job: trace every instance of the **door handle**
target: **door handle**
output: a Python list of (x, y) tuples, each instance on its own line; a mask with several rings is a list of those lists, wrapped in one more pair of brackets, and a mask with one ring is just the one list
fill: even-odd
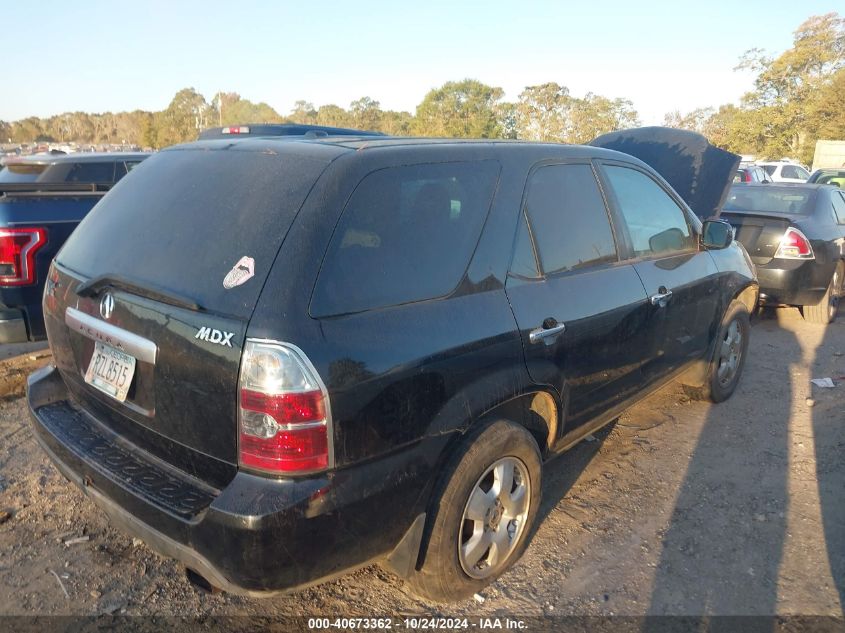
[(665, 307), (667, 303), (672, 296), (672, 291), (667, 289), (665, 286), (660, 286), (657, 293), (650, 296), (649, 298), (652, 305), (660, 307)]
[(553, 342), (553, 338), (565, 330), (565, 324), (559, 323), (554, 319), (546, 319), (541, 327), (532, 330), (529, 334), (529, 339), (530, 343), (534, 343), (545, 342), (548, 346)]

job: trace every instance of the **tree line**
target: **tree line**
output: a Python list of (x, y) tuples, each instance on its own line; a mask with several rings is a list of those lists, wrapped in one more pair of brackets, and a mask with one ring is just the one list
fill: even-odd
[(192, 88), (180, 89), (165, 110), (157, 112), (141, 111), (98, 114), (71, 112), (45, 118), (32, 117), (9, 123), (0, 122), (0, 140), (18, 143), (71, 141), (95, 144), (129, 144), (155, 148), (196, 139), (198, 131), (207, 127), (251, 123), (275, 123), (288, 122), (376, 130), (392, 135), (476, 138), (516, 138), (577, 143), (589, 140), (599, 133), (640, 124), (630, 101), (589, 94), (582, 98), (573, 97), (566, 87), (553, 83), (526, 87), (515, 102), (503, 101), (504, 90), (471, 79), (452, 81), (430, 91), (416, 108), (416, 113), (382, 109), (379, 101), (365, 95), (345, 108), (332, 104), (316, 107), (308, 101), (297, 101), (292, 111), (283, 116), (266, 103), (254, 103), (233, 92), (220, 92), (209, 100)]
[[(74, 141), (95, 144), (129, 144), (155, 148), (195, 139), (200, 129), (211, 126), (264, 122), (290, 122), (376, 130), (392, 135), (470, 138), (504, 138), (574, 143), (586, 142), (603, 133), (640, 125), (638, 114), (630, 100), (588, 93), (582, 97), (573, 96), (566, 86), (553, 82), (526, 87), (513, 102), (504, 100), (504, 90), (473, 79), (448, 82), (428, 92), (413, 113), (382, 109), (380, 102), (366, 95), (345, 108), (332, 104), (318, 106), (304, 100), (296, 101), (293, 110), (283, 116), (265, 102), (254, 103), (234, 92), (218, 92), (209, 100), (192, 88), (180, 89), (165, 110), (95, 114), (72, 112), (45, 118), (30, 117), (16, 122), (0, 122), (0, 140), (17, 143)], [(715, 144), (735, 152), (766, 158), (795, 157), (809, 163), (817, 138), (845, 139), (845, 21), (836, 12), (809, 18), (794, 33), (793, 46), (775, 58), (756, 48), (746, 52), (736, 67), (757, 73), (753, 90), (742, 97), (740, 103), (700, 108), (687, 113), (671, 112), (665, 115), (664, 125), (702, 132)]]
[(787, 157), (797, 158), (808, 164), (812, 161), (816, 139), (845, 140), (845, 21), (836, 12), (823, 15), (811, 17), (799, 26), (794, 35), (792, 47), (777, 56), (770, 56), (760, 49), (751, 49), (742, 56), (737, 69), (752, 69), (756, 74), (754, 89), (743, 96), (738, 105), (732, 104), (697, 109), (685, 114), (671, 112), (666, 115), (664, 124), (693, 130), (704, 134), (716, 145), (741, 154), (754, 154), (760, 158), (776, 159)]

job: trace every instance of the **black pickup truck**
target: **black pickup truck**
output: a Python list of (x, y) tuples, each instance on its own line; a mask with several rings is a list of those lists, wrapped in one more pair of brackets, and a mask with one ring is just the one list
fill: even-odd
[(148, 157), (149, 153), (88, 153), (84, 154), (48, 154), (6, 159), (4, 168), (0, 170), (0, 343), (13, 343), (45, 339), (41, 301), (48, 268), (55, 254), (79, 223), (108, 190), (139, 163)]

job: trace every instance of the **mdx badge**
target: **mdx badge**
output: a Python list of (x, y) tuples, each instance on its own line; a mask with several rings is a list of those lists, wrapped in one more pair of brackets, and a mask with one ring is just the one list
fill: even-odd
[(211, 343), (215, 343), (224, 346), (232, 347), (231, 340), (235, 333), (226, 332), (206, 327), (201, 327), (195, 336), (195, 339), (203, 340)]
[(115, 306), (115, 301), (113, 296), (111, 293), (107, 292), (102, 298), (100, 302), (99, 309), (101, 315), (103, 319), (108, 320), (112, 314)]

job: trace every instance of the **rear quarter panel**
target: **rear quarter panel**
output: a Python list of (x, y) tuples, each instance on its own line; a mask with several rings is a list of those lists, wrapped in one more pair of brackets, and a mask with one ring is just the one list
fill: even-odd
[(321, 261), (346, 200), (364, 175), (382, 167), (411, 163), (500, 158), (477, 147), (444, 155), (440, 149), (421, 148), (403, 164), (379, 150), (353, 160), (340, 158), (330, 167), (316, 185), (285, 240), (250, 323), (248, 337), (285, 340), (299, 346), (315, 365), (330, 392), (337, 466), (379, 456), (430, 436), (446, 434), (461, 429), (495, 405), (532, 388), (525, 366), (522, 345), (504, 289), (524, 177), (503, 164), (498, 188), (477, 248), (462, 281), (452, 296), (355, 314), (316, 319), (309, 316), (309, 304)]
[(838, 224), (833, 208), (830, 196), (833, 191), (823, 187), (817, 196), (815, 212), (805, 219), (802, 218), (798, 225), (808, 238), (813, 246), (816, 257), (817, 263), (830, 269), (831, 276), (837, 262), (845, 258), (845, 225)]

